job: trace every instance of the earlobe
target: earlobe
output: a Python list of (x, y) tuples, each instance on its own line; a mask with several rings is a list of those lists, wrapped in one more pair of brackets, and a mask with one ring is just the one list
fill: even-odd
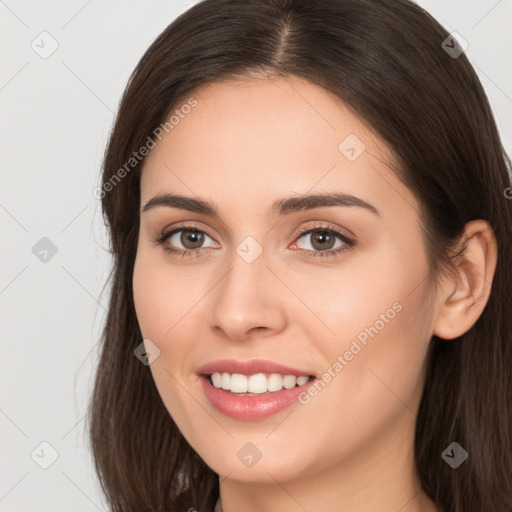
[(466, 247), (465, 251), (454, 260), (455, 272), (444, 278), (438, 292), (439, 306), (434, 325), (433, 334), (444, 339), (454, 339), (464, 334), (474, 325), (484, 310), (489, 298), (497, 262), (497, 247), (494, 233), (490, 225), (486, 221), (479, 219), (466, 224), (462, 240)]

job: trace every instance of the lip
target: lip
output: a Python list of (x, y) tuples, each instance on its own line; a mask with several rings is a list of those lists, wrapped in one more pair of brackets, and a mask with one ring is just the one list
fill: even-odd
[[(265, 360), (235, 361), (237, 360), (219, 360), (207, 364), (201, 367), (198, 372), (203, 390), (210, 403), (221, 413), (234, 419), (253, 421), (263, 419), (273, 415), (298, 402), (298, 398), (300, 394), (307, 391), (308, 387), (314, 384), (317, 379), (314, 375), (305, 371)], [(248, 376), (258, 373), (279, 373), (284, 375), (307, 376), (314, 377), (304, 385), (278, 391), (252, 395), (248, 394), (236, 394), (213, 386), (208, 377), (215, 372), (237, 373)]]
[(235, 394), (216, 387), (211, 384), (207, 376), (201, 374), (200, 379), (203, 390), (210, 403), (221, 413), (232, 418), (251, 421), (258, 420), (274, 415), (293, 404), (298, 402), (298, 396), (302, 393), (307, 391), (308, 387), (316, 382), (316, 378), (301, 386), (274, 392), (268, 392), (264, 394), (255, 395), (251, 396), (247, 394)]
[(226, 372), (232, 374), (236, 373), (248, 376), (259, 373), (277, 373), (285, 375), (306, 376), (310, 376), (317, 377), (313, 373), (287, 366), (267, 360), (258, 359), (243, 361), (228, 359), (224, 359), (211, 362), (202, 366), (198, 370), (198, 375), (209, 375), (216, 372), (222, 373)]

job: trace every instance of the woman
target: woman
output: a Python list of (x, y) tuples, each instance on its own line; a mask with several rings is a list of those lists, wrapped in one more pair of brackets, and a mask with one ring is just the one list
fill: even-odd
[(406, 0), (204, 0), (177, 18), (150, 46), (129, 80), (105, 155), (100, 196), (112, 244), (112, 290), (88, 424), (95, 466), (113, 511), (340, 511), (504, 512), (512, 510), (512, 317), (510, 309), (512, 235), (510, 162), (503, 149), (484, 90), (457, 41), (422, 9)]

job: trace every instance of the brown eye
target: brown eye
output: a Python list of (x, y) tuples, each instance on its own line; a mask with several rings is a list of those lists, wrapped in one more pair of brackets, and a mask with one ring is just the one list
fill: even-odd
[(186, 249), (199, 249), (204, 242), (204, 233), (196, 230), (183, 229), (181, 231), (180, 242), (184, 247)]
[[(339, 232), (329, 228), (313, 228), (302, 233), (296, 240), (309, 240), (309, 247), (305, 246), (306, 247), (300, 247), (301, 249), (317, 251), (320, 252), (327, 251), (334, 249), (333, 253), (339, 248), (354, 245), (352, 240)], [(340, 242), (336, 245), (337, 240)]]
[[(165, 250), (171, 253), (200, 253), (203, 248), (216, 247), (217, 243), (204, 231), (193, 226), (181, 226), (181, 227), (162, 233), (160, 237), (153, 241), (158, 244), (164, 246)], [(206, 239), (210, 239), (210, 246), (204, 246)]]
[(331, 234), (327, 231), (318, 231), (313, 233), (312, 231), (310, 240), (312, 245), (314, 249), (321, 250), (325, 250), (332, 249), (336, 241), (336, 237)]

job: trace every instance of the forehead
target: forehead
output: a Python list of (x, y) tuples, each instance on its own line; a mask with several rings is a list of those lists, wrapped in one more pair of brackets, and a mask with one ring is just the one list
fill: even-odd
[(308, 81), (295, 77), (286, 78), (233, 80), (210, 84), (195, 90), (181, 103), (173, 106), (173, 113), (192, 98), (198, 103), (192, 108), (183, 110), (178, 122), (162, 138), (146, 158), (141, 179), (141, 192), (143, 201), (160, 193), (171, 191), (210, 198), (227, 197), (240, 200), (244, 194), (264, 200), (264, 196), (306, 192), (312, 189), (337, 189), (351, 194), (366, 189), (369, 195), (377, 193), (383, 186), (392, 188), (401, 195), (408, 193), (385, 162), (394, 163), (392, 152), (352, 110), (339, 98), (325, 89)]

